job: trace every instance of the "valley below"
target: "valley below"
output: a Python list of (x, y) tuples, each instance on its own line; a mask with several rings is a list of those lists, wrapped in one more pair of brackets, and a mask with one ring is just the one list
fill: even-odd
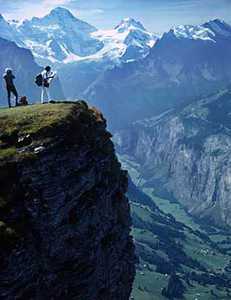
[(147, 182), (139, 172), (140, 166), (124, 154), (120, 159), (124, 168), (128, 169), (131, 178), (128, 195), (131, 204), (133, 223), (133, 235), (135, 239), (137, 257), (138, 257), (136, 278), (133, 289), (132, 299), (137, 300), (149, 300), (182, 299), (190, 300), (201, 299), (205, 300), (220, 299), (230, 299), (231, 295), (231, 261), (230, 230), (218, 228), (197, 220), (196, 218), (188, 214), (180, 203), (167, 196), (164, 197), (164, 191), (161, 193), (154, 188), (147, 186)]
[(128, 128), (115, 133), (114, 138), (123, 168), (128, 170), (130, 175), (130, 183), (128, 195), (132, 207), (133, 233), (136, 242), (137, 264), (137, 273), (133, 291), (133, 299), (141, 300), (183, 299), (190, 300), (201, 299), (206, 300), (231, 298), (231, 267), (230, 191), (230, 113), (231, 95), (229, 90), (223, 90), (190, 104), (164, 113), (156, 117), (135, 122)]

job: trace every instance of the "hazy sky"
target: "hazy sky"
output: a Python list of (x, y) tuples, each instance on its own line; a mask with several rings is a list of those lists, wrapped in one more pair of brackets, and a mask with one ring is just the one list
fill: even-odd
[(157, 33), (161, 33), (168, 30), (171, 26), (182, 24), (200, 24), (211, 19), (220, 18), (225, 20), (231, 23), (231, 0), (0, 0), (0, 12), (8, 18), (22, 19), (23, 18), (30, 18), (33, 16), (42, 16), (46, 14), (53, 8), (57, 6), (62, 6), (71, 9), (74, 14), (80, 18), (91, 23), (99, 28), (110, 28), (118, 24), (123, 17), (132, 17), (139, 20), (150, 30)]

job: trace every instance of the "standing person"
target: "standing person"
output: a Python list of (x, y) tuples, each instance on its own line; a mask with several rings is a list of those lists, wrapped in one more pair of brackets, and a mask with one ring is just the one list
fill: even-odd
[(52, 80), (55, 77), (56, 73), (51, 71), (51, 67), (49, 66), (48, 66), (42, 71), (41, 76), (42, 74), (42, 85), (41, 98), (41, 102), (42, 104), (45, 103), (44, 98), (45, 92), (49, 103), (51, 100), (49, 88)]
[(7, 93), (8, 97), (8, 104), (10, 109), (11, 107), (11, 92), (15, 97), (15, 104), (17, 107), (18, 103), (18, 94), (15, 86), (14, 83), (15, 76), (13, 74), (12, 70), (9, 68), (7, 68), (3, 76), (4, 80), (5, 80)]

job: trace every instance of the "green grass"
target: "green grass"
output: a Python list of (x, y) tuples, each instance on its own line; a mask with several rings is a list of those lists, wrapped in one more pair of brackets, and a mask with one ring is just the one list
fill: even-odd
[(144, 189), (144, 192), (152, 198), (155, 204), (163, 211), (168, 214), (170, 214), (174, 216), (177, 220), (178, 221), (183, 223), (187, 226), (191, 227), (195, 230), (200, 230), (200, 225), (194, 221), (194, 219), (186, 213), (186, 212), (179, 203), (175, 203), (168, 200), (169, 199), (164, 199), (156, 196), (155, 193), (154, 189), (148, 188), (150, 189)]
[(161, 295), (161, 291), (166, 285), (166, 281), (169, 279), (165, 275), (159, 274), (155, 272), (151, 272), (147, 270), (143, 270), (141, 271), (137, 271), (137, 275), (135, 280), (134, 287), (132, 295), (133, 296), (135, 300), (167, 300)]
[[(203, 300), (230, 300), (230, 296), (227, 296), (226, 292), (223, 288), (223, 290), (219, 290), (214, 286), (209, 285), (205, 286), (200, 285), (195, 282), (193, 282), (193, 287), (189, 287), (186, 292), (185, 295), (185, 299), (188, 300), (196, 300), (194, 299)], [(209, 292), (213, 290), (216, 296), (211, 295), (211, 292)]]
[[(130, 175), (132, 179), (150, 198), (159, 208), (161, 212), (153, 212), (150, 208), (142, 205), (138, 205), (131, 202), (132, 212), (147, 224), (151, 224), (161, 225), (158, 218), (155, 220), (155, 214), (164, 216), (163, 213), (172, 215), (176, 221), (186, 225), (183, 230), (186, 239), (180, 239), (176, 238), (175, 240), (180, 242), (186, 255), (199, 263), (206, 268), (208, 273), (215, 274), (222, 274), (231, 259), (231, 255), (220, 252), (214, 245), (215, 244), (224, 249), (229, 244), (220, 245), (219, 242), (226, 241), (230, 235), (229, 233), (214, 227), (206, 227), (186, 212), (180, 203), (173, 202), (169, 200), (158, 197), (153, 188), (144, 188), (145, 181), (141, 178), (139, 170), (140, 166), (125, 156), (119, 156), (124, 168), (128, 169)], [(132, 297), (136, 300), (162, 300), (166, 299), (161, 294), (162, 288), (167, 286), (168, 282), (168, 277), (163, 274), (156, 273), (156, 266), (147, 263), (144, 255), (140, 260), (134, 285)], [(231, 298), (227, 293), (225, 288), (218, 288), (214, 285), (203, 285), (191, 280), (192, 286), (183, 281), (186, 287), (185, 300), (214, 300), (216, 299), (227, 300)], [(146, 255), (153, 251), (165, 260), (169, 260), (162, 246), (156, 251), (156, 242), (158, 242), (158, 237), (150, 231), (148, 225), (145, 229), (133, 228), (132, 232), (136, 240), (145, 250)], [(203, 273), (196, 267), (192, 268), (183, 264), (180, 276), (186, 273), (196, 272), (198, 275)], [(147, 264), (151, 267), (151, 271), (143, 266)], [(204, 234), (207, 238), (203, 238)], [(214, 295), (210, 292), (213, 291)]]
[(14, 156), (17, 154), (17, 151), (15, 147), (9, 147), (11, 148), (1, 149), (0, 150), (0, 159), (4, 160)]
[(67, 104), (61, 103), (59, 104), (33, 105), (21, 107), (18, 107), (11, 109), (8, 108), (0, 109), (0, 132), (3, 132), (7, 134), (11, 134), (16, 131), (20, 131), (21, 134), (34, 134), (42, 129), (47, 128), (56, 124), (66, 118), (71, 111), (75, 104)]
[(158, 240), (158, 239), (157, 235), (155, 235), (151, 232), (147, 230), (144, 229), (144, 230), (136, 228), (133, 227), (132, 231), (132, 235), (136, 236), (136, 239), (141, 242), (144, 242), (145, 244), (145, 241), (149, 242), (151, 241), (154, 245)]
[[(168, 280), (168, 276), (167, 276), (153, 272), (143, 270), (138, 272), (134, 284), (134, 288), (132, 293), (132, 297), (136, 300), (166, 300), (166, 298), (161, 295), (161, 290), (165, 287)], [(193, 287), (186, 285), (187, 289), (184, 295), (184, 300), (196, 300), (194, 299), (203, 300), (230, 300), (230, 296), (227, 296), (226, 290), (219, 290), (214, 286), (209, 285), (205, 286), (200, 285), (196, 282), (192, 282)], [(211, 296), (211, 290), (213, 290), (216, 296)]]
[[(190, 256), (195, 259), (199, 260), (202, 264), (210, 269), (217, 271), (224, 268), (228, 264), (230, 257), (222, 254), (217, 251), (213, 249), (207, 244), (207, 245), (199, 238), (194, 234), (194, 235), (187, 231), (186, 230), (187, 241), (184, 245), (185, 252)], [(153, 200), (157, 204), (160, 209), (166, 213), (169, 213), (174, 216), (176, 220), (183, 223), (187, 226), (194, 230), (199, 230), (199, 231), (207, 234), (211, 240), (215, 243), (220, 240), (223, 240), (224, 236), (215, 235), (210, 235), (203, 231), (198, 223), (194, 219), (194, 218), (188, 215), (179, 203), (174, 203), (166, 199), (163, 199), (156, 196), (153, 189), (143, 189)]]
[(224, 269), (224, 267), (228, 265), (230, 258), (228, 255), (224, 255), (219, 252), (211, 247), (211, 246), (205, 243), (196, 236), (192, 234), (188, 233), (187, 234), (187, 241), (184, 245), (184, 249), (186, 253), (194, 259), (198, 260), (204, 266), (209, 270), (211, 270), (211, 272), (222, 272), (220, 271)]
[(10, 109), (8, 108), (4, 108), (0, 109), (0, 161), (1, 163), (9, 159), (15, 158), (13, 159), (33, 158), (31, 153), (19, 151), (20, 146), (18, 142), (20, 138), (26, 137), (30, 140), (29, 144), (36, 146), (37, 145), (39, 146), (45, 143), (49, 143), (50, 136), (54, 137), (53, 130), (59, 125), (61, 125), (68, 121), (68, 117), (73, 115), (74, 108), (78, 107), (83, 107), (79, 101), (75, 103), (70, 103), (40, 104), (18, 107)]
[(150, 222), (151, 224), (152, 220), (151, 216), (150, 214), (148, 210), (149, 209), (145, 207), (141, 207), (134, 205), (133, 204), (131, 211), (136, 213), (142, 220), (146, 222)]
[[(153, 271), (151, 271), (146, 268), (147, 263), (140, 258), (139, 268), (138, 268), (132, 295), (135, 300), (162, 300), (166, 299), (161, 294), (162, 289), (167, 286), (168, 276), (155, 272), (156, 267), (154, 265), (148, 264)], [(186, 239), (183, 244), (185, 253), (190, 257), (198, 261), (210, 271), (213, 272), (222, 272), (223, 268), (229, 263), (230, 258), (228, 255), (224, 255), (213, 249), (196, 235), (186, 228), (185, 231)], [(191, 282), (192, 286), (186, 285), (187, 289), (185, 295), (185, 300), (211, 300), (219, 299), (228, 300), (225, 289), (218, 289), (214, 286), (205, 286), (201, 285), (196, 282)], [(133, 228), (132, 232), (137, 242), (139, 242), (146, 249), (146, 253), (151, 253), (153, 250), (149, 247), (157, 242), (159, 238), (148, 230), (143, 229)], [(147, 223), (151, 222), (150, 211), (144, 207), (138, 207), (132, 203), (132, 210)], [(155, 251), (161, 257), (167, 259), (166, 255), (160, 248), (159, 252)], [(217, 296), (217, 298), (211, 295), (211, 291), (212, 289)], [(175, 204), (168, 201), (166, 202), (170, 206)], [(187, 225), (194, 221), (189, 218)], [(172, 208), (167, 209), (168, 214)], [(182, 269), (188, 269), (184, 265)], [(189, 272), (194, 270), (188, 268)], [(159, 198), (159, 201), (166, 201)], [(183, 216), (186, 218), (187, 214)], [(193, 226), (190, 228), (194, 229)]]

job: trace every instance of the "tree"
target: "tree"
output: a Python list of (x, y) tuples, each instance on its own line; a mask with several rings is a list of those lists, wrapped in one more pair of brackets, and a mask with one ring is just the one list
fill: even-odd
[(169, 299), (183, 299), (183, 295), (185, 291), (185, 287), (182, 282), (180, 278), (176, 274), (172, 274), (169, 279), (168, 284), (168, 286), (162, 290), (162, 295), (168, 298)]

